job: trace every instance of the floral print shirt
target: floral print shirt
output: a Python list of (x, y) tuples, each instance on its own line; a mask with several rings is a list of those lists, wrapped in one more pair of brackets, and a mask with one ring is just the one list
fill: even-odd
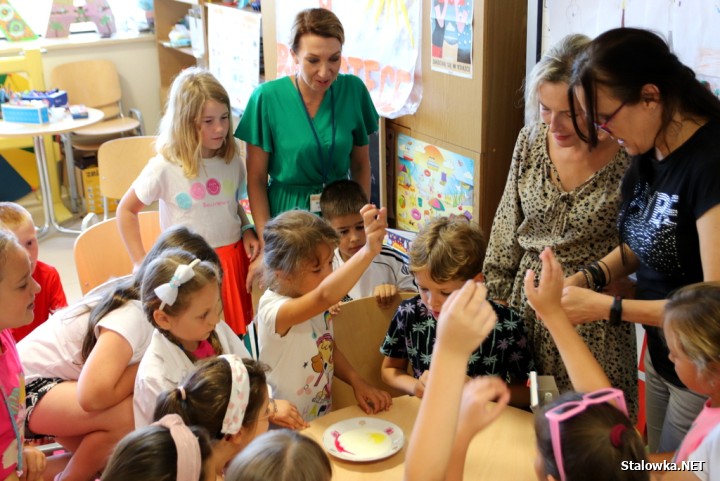
[[(500, 377), (509, 383), (517, 383), (527, 380), (529, 372), (534, 366), (527, 338), (527, 331), (521, 318), (515, 311), (491, 301), (498, 318), (496, 326), (486, 339), (470, 357), (467, 369), (467, 376), (474, 377), (485, 375), (492, 375)], [(402, 302), (390, 324), (387, 334), (380, 350), (383, 355), (393, 358), (408, 359), (412, 366), (414, 375), (417, 379), (430, 367), (436, 336), (437, 321), (418, 296)]]

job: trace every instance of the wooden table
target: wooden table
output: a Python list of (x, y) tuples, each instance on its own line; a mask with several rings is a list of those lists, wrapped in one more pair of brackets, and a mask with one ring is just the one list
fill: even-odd
[[(464, 476), (466, 480), (485, 480), (489, 481), (504, 480), (522, 481), (535, 479), (533, 464), (536, 453), (533, 414), (508, 406), (499, 418), (475, 438), (470, 446)], [(389, 481), (402, 480), (404, 475), (404, 462), (410, 437), (420, 404), (420, 400), (410, 396), (394, 397), (392, 409), (374, 416), (395, 423), (403, 430), (405, 437), (405, 445), (402, 450), (387, 459), (374, 462), (360, 463), (350, 462), (329, 456), (333, 467), (333, 481), (375, 480)], [(366, 416), (356, 405), (335, 411), (312, 422), (310, 427), (302, 432), (322, 445), (322, 437), (325, 430), (334, 423), (355, 417)]]
[[(32, 136), (33, 138), (40, 188), (42, 196), (45, 218), (44, 225), (38, 229), (38, 237), (44, 236), (54, 229), (62, 233), (76, 234), (80, 231), (65, 228), (60, 225), (56, 219), (48, 170), (43, 136), (67, 133), (100, 121), (104, 116), (103, 112), (92, 108), (88, 108), (88, 118), (82, 119), (72, 119), (69, 115), (62, 119), (40, 124), (23, 123), (0, 121), (0, 137), (23, 137)], [(68, 165), (68, 175), (71, 186), (74, 182), (73, 165)], [(65, 146), (70, 146), (67, 138)]]

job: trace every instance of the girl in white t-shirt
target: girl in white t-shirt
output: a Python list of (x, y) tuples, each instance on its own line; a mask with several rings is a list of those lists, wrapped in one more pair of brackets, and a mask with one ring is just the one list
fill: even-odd
[[(89, 295), (76, 304), (57, 312), (18, 344), (18, 350), (26, 374), (27, 420), (28, 431), (37, 435), (51, 435), (74, 454), (58, 479), (88, 479), (101, 470), (115, 443), (133, 429), (132, 398), (135, 375), (141, 358), (150, 342), (153, 327), (148, 323), (139, 300), (142, 277), (148, 262), (169, 248), (183, 247), (201, 258), (217, 259), (216, 254), (200, 236), (183, 227), (176, 227), (162, 233), (134, 276), (118, 281), (96, 294)], [(48, 479), (52, 479), (52, 473), (46, 473)]]
[(352, 387), (360, 407), (368, 413), (387, 409), (391, 403), (391, 395), (370, 385), (360, 377), (334, 343), (331, 319), (326, 311), (339, 302), (355, 284), (381, 248), (386, 226), (386, 211), (367, 204), (361, 211), (363, 217), (367, 239), (366, 245), (342, 266), (333, 273), (333, 255), (338, 239), (336, 232), (328, 223), (314, 214), (298, 210), (285, 212), (268, 222), (263, 232), (264, 258), (268, 289), (260, 299), (257, 316), (259, 327), (259, 359), (272, 367), (267, 379), (275, 397), (287, 399), (296, 404), (306, 422), (326, 413), (331, 409), (331, 387), (334, 372)]
[(238, 200), (246, 196), (246, 169), (232, 134), (229, 95), (213, 75), (201, 69), (189, 68), (178, 75), (172, 85), (156, 146), (159, 155), (152, 158), (120, 202), (117, 213), (121, 233), (132, 260), (137, 266), (144, 257), (137, 214), (145, 207), (159, 200), (160, 222), (163, 229), (179, 224), (191, 227), (206, 239), (219, 255), (225, 279), (222, 291), (222, 296), (225, 319), (236, 334), (244, 334), (248, 323), (252, 321), (252, 306), (246, 283), (250, 263), (259, 253), (259, 241)]

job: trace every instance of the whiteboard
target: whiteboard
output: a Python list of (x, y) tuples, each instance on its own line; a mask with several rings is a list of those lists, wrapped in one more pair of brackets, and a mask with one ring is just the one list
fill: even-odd
[(720, 96), (720, 12), (720, 0), (544, 0), (542, 12), (542, 48), (543, 52), (566, 35), (572, 33), (583, 33), (592, 38), (607, 30), (621, 26), (643, 28), (654, 31), (666, 39), (673, 51), (683, 63), (693, 69), (699, 79), (707, 81), (715, 95)]

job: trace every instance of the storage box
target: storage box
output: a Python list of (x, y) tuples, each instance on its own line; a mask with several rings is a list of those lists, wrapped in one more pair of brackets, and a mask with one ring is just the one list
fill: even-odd
[(410, 246), (416, 235), (415, 232), (387, 228), (387, 236), (384, 243), (408, 255), (410, 248)]
[[(97, 166), (90, 166), (83, 169), (75, 167), (76, 185), (83, 198), (83, 205), (86, 212), (99, 214), (103, 213), (103, 203), (99, 185), (99, 171)], [(108, 199), (108, 212), (114, 212), (119, 202), (119, 199)]]
[(22, 100), (37, 100), (46, 101), (49, 107), (65, 107), (68, 103), (68, 97), (66, 91), (55, 89), (47, 92), (41, 91), (32, 91), (24, 93), (21, 95)]
[(13, 122), (39, 124), (49, 122), (49, 116), (48, 107), (44, 106), (18, 105), (6, 103), (1, 105), (3, 119), (8, 122)]

